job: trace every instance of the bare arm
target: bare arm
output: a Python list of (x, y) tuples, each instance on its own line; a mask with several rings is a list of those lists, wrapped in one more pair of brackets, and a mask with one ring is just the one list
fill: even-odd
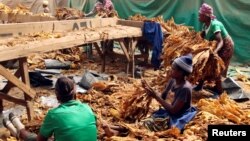
[(178, 100), (173, 104), (175, 105), (172, 105), (168, 103), (160, 97), (158, 95), (154, 95), (156, 96), (152, 96), (167, 110), (170, 114), (176, 114), (183, 108), (184, 104), (184, 102), (180, 100)]
[(146, 82), (147, 81), (142, 81), (142, 84), (145, 89), (149, 95), (156, 99), (170, 114), (175, 114), (179, 112), (183, 107), (184, 106), (184, 102), (178, 99), (177, 100), (173, 105), (172, 105), (168, 103), (157, 94)]
[(221, 32), (216, 32), (215, 35), (215, 39), (217, 42), (217, 46), (214, 52), (217, 53), (218, 53), (218, 52), (223, 46), (223, 40), (221, 34)]
[(95, 7), (92, 11), (85, 15), (85, 17), (89, 17), (94, 16), (97, 12), (96, 8)]

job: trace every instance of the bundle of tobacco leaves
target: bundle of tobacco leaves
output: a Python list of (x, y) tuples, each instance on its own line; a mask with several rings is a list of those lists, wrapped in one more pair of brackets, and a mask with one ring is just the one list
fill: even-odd
[(55, 17), (59, 20), (69, 20), (76, 19), (80, 19), (84, 17), (84, 13), (81, 11), (77, 9), (69, 8), (65, 7), (63, 8), (58, 8), (56, 11)]

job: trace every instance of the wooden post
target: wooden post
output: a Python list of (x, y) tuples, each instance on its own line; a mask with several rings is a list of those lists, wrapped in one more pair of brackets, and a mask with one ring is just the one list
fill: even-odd
[(102, 52), (103, 55), (102, 60), (102, 72), (105, 72), (106, 60), (106, 41), (102, 41), (101, 43), (102, 49), (103, 54)]
[(132, 39), (131, 42), (130, 46), (131, 44), (131, 51), (130, 55), (132, 56), (129, 56), (133, 59), (131, 59), (132, 65), (132, 76), (134, 79), (135, 65), (135, 59), (134, 55), (136, 47), (137, 41), (136, 39)]
[(95, 48), (96, 48), (97, 52), (102, 59), (103, 55), (103, 54), (98, 44), (96, 42), (94, 43), (93, 44)]
[[(22, 80), (26, 85), (26, 86), (30, 87), (30, 83), (28, 71), (28, 66), (27, 59), (25, 56), (24, 58), (20, 58), (19, 60), (19, 64), (21, 75)], [(32, 98), (28, 97), (28, 94), (26, 93), (24, 93), (25, 101), (27, 101), (26, 109), (27, 109), (28, 120), (30, 121), (32, 120), (34, 116)]]
[(130, 59), (128, 51), (124, 43), (124, 40), (120, 39), (121, 40), (118, 40), (121, 47), (126, 57), (128, 62), (130, 61)]

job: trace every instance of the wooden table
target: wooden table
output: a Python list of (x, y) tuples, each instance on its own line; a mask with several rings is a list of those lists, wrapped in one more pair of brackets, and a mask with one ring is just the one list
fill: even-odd
[[(32, 120), (33, 116), (32, 101), (36, 95), (34, 90), (30, 89), (28, 70), (27, 56), (36, 53), (43, 53), (55, 50), (70, 48), (80, 46), (86, 44), (92, 43), (96, 48), (103, 61), (102, 70), (105, 70), (105, 59), (107, 55), (107, 51), (105, 46), (99, 46), (97, 42), (103, 42), (107, 44), (110, 41), (116, 41), (120, 44), (124, 54), (127, 60), (127, 74), (129, 70), (129, 64), (133, 63), (132, 64), (132, 74), (134, 74), (134, 52), (136, 47), (137, 39), (143, 35), (141, 30), (142, 22), (134, 22), (114, 19), (112, 18), (105, 19), (87, 19), (67, 21), (54, 21), (35, 23), (10, 24), (8, 25), (0, 25), (0, 29), (4, 29), (6, 31), (0, 30), (0, 37), (8, 37), (5, 39), (9, 39), (15, 35), (23, 35), (28, 33), (43, 32), (41, 31), (54, 33), (59, 32), (64, 33), (64, 36), (60, 38), (51, 38), (47, 39), (30, 41), (25, 43), (21, 43), (11, 46), (7, 46), (7, 43), (3, 40), (1, 40), (0, 45), (0, 62), (16, 59), (19, 61), (19, 69), (13, 74), (7, 69), (2, 65), (0, 65), (0, 74), (8, 80), (8, 82), (4, 88), (0, 92), (0, 111), (3, 111), (2, 99), (10, 101), (20, 105), (26, 106), (29, 120)], [(9, 90), (14, 87), (17, 87), (24, 92), (24, 99), (18, 99), (14, 97), (8, 95)], [(21, 76), (21, 80), (19, 79)]]

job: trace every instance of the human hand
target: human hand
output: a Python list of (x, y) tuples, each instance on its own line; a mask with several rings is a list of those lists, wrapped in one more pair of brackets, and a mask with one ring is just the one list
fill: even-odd
[(157, 94), (149, 85), (145, 80), (141, 80), (142, 86), (146, 91), (146, 93), (153, 97), (156, 97), (157, 95)]

